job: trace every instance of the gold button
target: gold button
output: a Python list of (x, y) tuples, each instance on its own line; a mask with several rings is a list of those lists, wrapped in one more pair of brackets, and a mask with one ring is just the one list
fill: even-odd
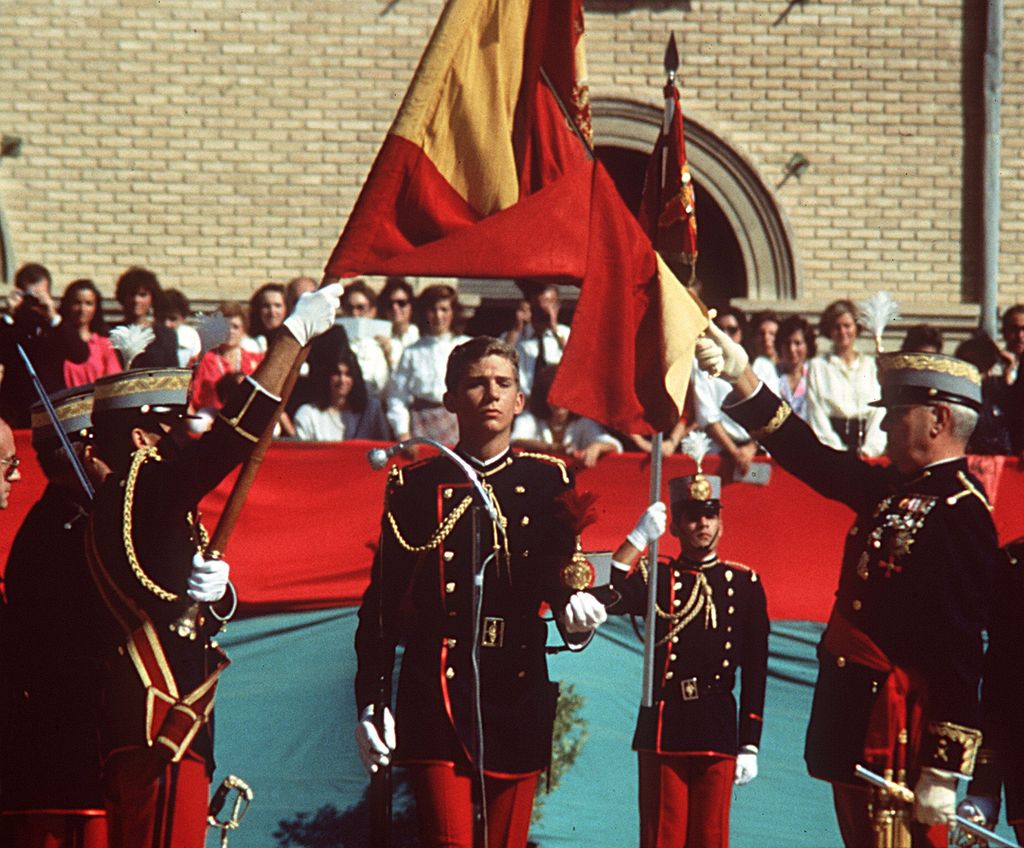
[(720, 674), (716, 674), (715, 677), (716, 680), (720, 680), (721, 679), (721, 675)]
[(730, 625), (726, 627), (726, 631), (728, 632), (732, 632), (733, 629), (734, 628)]
[(521, 485), (517, 485), (514, 489), (515, 493), (520, 494), (524, 494), (526, 491), (525, 487)]
[(727, 582), (731, 582), (733, 578), (733, 572), (730, 570), (726, 570), (725, 573), (725, 579)]
[(852, 601), (852, 607), (854, 611), (860, 611), (862, 608), (862, 603), (859, 599)]
[(455, 648), (457, 643), (456, 639), (451, 637), (445, 638), (445, 643), (448, 648)]
[(453, 488), (445, 488), (443, 492), (443, 498), (450, 499), (453, 495)]
[(682, 600), (678, 598), (674, 600), (674, 604), (677, 608), (678, 607), (682, 605)]
[(727, 596), (732, 597), (734, 594), (734, 589), (730, 586), (727, 590)]
[(671, 670), (670, 670), (665, 673), (665, 679), (668, 680), (673, 678), (674, 674)]
[(453, 551), (447, 550), (443, 552), (443, 559), (449, 562), (453, 560), (455, 555)]
[(724, 645), (725, 650), (731, 650), (732, 646), (732, 644), (730, 641), (726, 641)]
[(455, 674), (455, 669), (451, 667), (448, 667), (445, 672), (446, 678), (450, 680), (450, 679), (454, 678)]
[(681, 582), (677, 582), (673, 584), (673, 589), (678, 590), (682, 589), (682, 584)]
[(881, 541), (876, 539), (872, 541), (872, 546), (877, 549), (881, 547)]
[(730, 662), (727, 658), (722, 661), (722, 666), (723, 668), (727, 668), (730, 666)]
[(523, 671), (519, 671), (516, 676), (521, 679), (526, 677), (526, 673), (523, 669)]
[(531, 552), (527, 549), (525, 549), (521, 552), (521, 556), (524, 558), (528, 558)]
[(838, 668), (844, 668), (846, 664), (846, 657), (840, 656), (836, 658), (836, 664)]
[(449, 617), (456, 617), (457, 613), (455, 610), (451, 610), (447, 613)]
[(735, 609), (734, 606), (730, 606), (727, 608), (727, 612), (730, 616), (731, 615), (735, 613)]
[(530, 518), (528, 515), (524, 515), (520, 522), (522, 527), (523, 526), (528, 526), (530, 522)]
[(751, 572), (750, 577), (752, 583), (757, 582), (758, 578), (756, 572)]
[(123, 646), (119, 646), (118, 645), (117, 650), (118, 655), (123, 656), (125, 655), (125, 650)]
[(849, 535), (851, 536), (855, 536), (858, 532), (858, 527), (855, 523), (850, 529), (849, 531)]
[(672, 652), (669, 656), (669, 660), (672, 661), (676, 661), (677, 659), (677, 654), (673, 653)]
[(679, 638), (678, 636), (674, 636), (676, 637), (672, 637), (671, 642), (673, 644), (678, 644)]
[(445, 586), (446, 593), (450, 594), (454, 592), (456, 588), (456, 582), (447, 582)]

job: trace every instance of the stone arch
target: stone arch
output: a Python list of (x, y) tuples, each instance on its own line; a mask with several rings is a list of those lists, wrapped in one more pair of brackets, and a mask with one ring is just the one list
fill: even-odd
[[(686, 117), (687, 156), (695, 183), (713, 203), (727, 224), (738, 250), (740, 263), (746, 282), (744, 291), (731, 291), (730, 296), (762, 301), (796, 300), (799, 290), (798, 271), (790, 229), (771, 192), (754, 169), (738, 152), (698, 121)], [(599, 154), (611, 147), (648, 156), (662, 121), (661, 109), (624, 99), (595, 98), (592, 104), (594, 134)], [(698, 199), (698, 226), (701, 220), (701, 207)]]

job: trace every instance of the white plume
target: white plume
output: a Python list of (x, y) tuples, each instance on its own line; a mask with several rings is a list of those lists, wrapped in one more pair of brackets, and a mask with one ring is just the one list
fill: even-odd
[(121, 325), (112, 329), (109, 335), (110, 343), (120, 353), (126, 369), (131, 367), (133, 361), (140, 354), (153, 342), (155, 335), (153, 328), (133, 325)]
[(206, 317), (197, 325), (196, 329), (201, 341), (203, 353), (218, 347), (227, 341), (229, 333), (229, 323), (220, 310)]
[(693, 458), (696, 463), (698, 472), (702, 471), (702, 461), (709, 451), (711, 447), (711, 441), (707, 434), (702, 430), (693, 430), (681, 441), (681, 448), (682, 452)]
[(885, 329), (889, 322), (899, 318), (899, 306), (895, 299), (887, 292), (879, 291), (866, 300), (857, 303), (860, 313), (859, 322), (874, 336), (877, 351), (882, 353), (882, 345), (881, 340)]

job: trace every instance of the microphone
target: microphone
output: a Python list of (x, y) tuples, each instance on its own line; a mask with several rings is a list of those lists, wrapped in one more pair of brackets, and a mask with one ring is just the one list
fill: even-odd
[(378, 471), (385, 468), (389, 459), (409, 447), (422, 441), (416, 437), (405, 441), (396, 443), (386, 448), (374, 448), (368, 451), (367, 456), (368, 461), (372, 469)]

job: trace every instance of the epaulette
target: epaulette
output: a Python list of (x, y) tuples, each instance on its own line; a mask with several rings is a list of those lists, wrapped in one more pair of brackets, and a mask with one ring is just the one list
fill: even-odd
[(733, 570), (745, 572), (750, 575), (750, 582), (757, 582), (759, 578), (756, 572), (751, 568), (743, 564), (731, 561), (722, 560), (722, 564)]
[(388, 488), (398, 488), (404, 486), (404, 478), (403, 467), (396, 465), (392, 465), (388, 473), (387, 484)]
[(538, 452), (520, 451), (515, 454), (517, 457), (531, 458), (547, 462), (558, 467), (565, 485), (569, 485), (570, 479), (567, 466), (564, 460), (554, 456)]
[(957, 478), (964, 487), (961, 491), (953, 495), (948, 496), (945, 500), (947, 505), (952, 506), (956, 504), (959, 500), (969, 495), (974, 495), (983, 503), (987, 510), (991, 513), (993, 508), (984, 493), (978, 487), (974, 485), (963, 471), (957, 471)]

